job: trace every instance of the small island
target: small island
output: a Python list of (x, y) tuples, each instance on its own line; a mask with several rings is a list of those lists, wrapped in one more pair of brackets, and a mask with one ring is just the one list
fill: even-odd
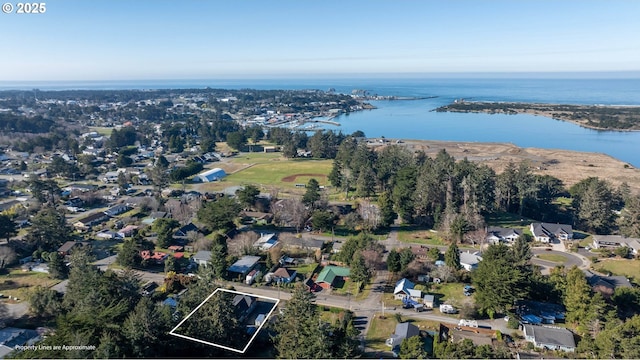
[(497, 114), (530, 114), (548, 117), (559, 120), (572, 122), (583, 127), (598, 130), (629, 131), (635, 131), (640, 130), (640, 106), (586, 105), (576, 105), (506, 102), (481, 102), (457, 100), (454, 103), (437, 108), (436, 112), (469, 112)]

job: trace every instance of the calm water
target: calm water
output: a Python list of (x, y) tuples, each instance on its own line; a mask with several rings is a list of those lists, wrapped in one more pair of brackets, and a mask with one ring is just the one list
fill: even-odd
[(365, 89), (371, 94), (424, 97), (435, 96), (431, 99), (407, 101), (378, 101), (372, 102), (378, 109), (341, 116), (337, 120), (343, 125), (339, 127), (326, 126), (347, 133), (362, 129), (367, 136), (393, 138), (491, 142), (506, 142), (526, 147), (552, 148), (605, 153), (640, 167), (640, 132), (618, 132), (589, 130), (570, 123), (529, 115), (503, 115), (451, 113), (438, 113), (430, 111), (457, 98), (488, 101), (513, 101), (572, 104), (640, 105), (640, 79), (399, 79), (362, 79), (264, 80), (169, 80), (147, 81), (79, 82), (0, 83), (0, 89), (29, 89), (38, 88), (44, 90), (73, 89), (149, 89), (172, 88), (202, 88), (207, 87), (237, 89), (247, 88), (262, 89), (324, 89), (335, 88), (337, 92), (350, 93), (354, 89)]

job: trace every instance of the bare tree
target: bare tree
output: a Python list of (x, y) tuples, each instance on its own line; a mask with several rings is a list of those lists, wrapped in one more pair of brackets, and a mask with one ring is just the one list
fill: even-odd
[(455, 269), (445, 265), (441, 266), (438, 266), (432, 273), (432, 277), (436, 278), (440, 278), (441, 281), (446, 282), (454, 281), (456, 279), (455, 274)]
[(4, 269), (7, 266), (13, 263), (16, 259), (16, 254), (15, 252), (11, 247), (7, 246), (0, 246), (0, 269)]
[(213, 240), (211, 238), (201, 237), (200, 239), (196, 240), (193, 246), (195, 251), (201, 251), (199, 250), (210, 251), (211, 249), (213, 244)]
[(309, 210), (298, 197), (294, 199), (287, 199), (277, 202), (272, 209), (274, 212), (274, 221), (283, 226), (292, 226), (296, 228), (297, 232), (299, 232), (309, 218)]
[(365, 199), (361, 201), (358, 207), (358, 213), (363, 221), (363, 225), (366, 229), (370, 230), (374, 230), (378, 228), (380, 224), (381, 220), (381, 214), (380, 210), (378, 206)]
[(247, 232), (242, 232), (236, 235), (229, 243), (229, 253), (235, 255), (239, 256), (248, 255), (254, 255), (258, 253), (259, 249), (254, 246), (259, 237), (257, 233), (251, 231)]
[(382, 253), (375, 250), (362, 250), (361, 253), (365, 261), (365, 265), (367, 269), (372, 270), (379, 270), (383, 268)]
[(184, 225), (189, 223), (193, 217), (194, 213), (192, 208), (184, 201), (168, 201), (165, 205), (167, 212), (171, 213), (173, 218), (179, 222)]

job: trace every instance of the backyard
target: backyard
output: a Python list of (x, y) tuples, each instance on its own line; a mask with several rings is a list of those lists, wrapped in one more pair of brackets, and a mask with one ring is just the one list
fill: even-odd
[[(398, 322), (394, 314), (385, 314), (385, 319), (381, 318), (381, 314), (375, 314), (366, 337), (367, 346), (375, 350), (382, 351), (388, 351), (392, 350), (384, 343), (395, 331), (396, 326)], [(439, 323), (434, 321), (424, 320), (420, 320), (420, 321), (402, 316), (401, 320), (404, 322), (410, 322), (422, 330), (427, 330), (436, 331), (439, 327)]]

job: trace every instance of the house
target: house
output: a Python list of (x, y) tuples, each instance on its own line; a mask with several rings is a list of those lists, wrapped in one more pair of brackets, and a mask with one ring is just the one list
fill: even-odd
[(628, 279), (623, 276), (604, 276), (596, 274), (588, 270), (583, 270), (585, 274), (586, 279), (588, 283), (591, 287), (594, 292), (599, 292), (606, 298), (610, 298), (614, 293), (617, 288), (626, 287), (631, 289), (632, 285)]
[(67, 241), (57, 249), (58, 254), (64, 257), (70, 255), (73, 249), (77, 247), (81, 247), (83, 245), (81, 242), (71, 241)]
[(239, 275), (244, 278), (256, 265), (261, 258), (258, 256), (248, 256), (248, 255), (241, 258), (233, 264), (226, 270), (229, 272), (234, 274), (232, 275)]
[(138, 226), (132, 225), (127, 225), (127, 226), (121, 229), (117, 232), (117, 235), (122, 238), (132, 237), (134, 235), (138, 228)]
[(405, 278), (400, 279), (395, 285), (394, 292), (394, 298), (400, 300), (404, 299), (407, 296), (411, 296), (411, 291), (409, 290), (413, 290), (415, 284), (409, 280)]
[(288, 284), (294, 281), (297, 274), (296, 270), (289, 269), (287, 268), (281, 267), (276, 270), (276, 271), (272, 273), (271, 280), (276, 282), (277, 283), (283, 283)]
[(167, 259), (169, 255), (163, 252), (158, 252), (146, 250), (142, 250), (140, 254), (143, 260), (153, 261), (154, 262), (158, 265), (159, 265), (163, 264), (166, 259)]
[(324, 245), (324, 241), (319, 239), (306, 238), (302, 237), (301, 238), (291, 237), (283, 237), (278, 240), (286, 247), (306, 249), (311, 250), (316, 250), (321, 249)]
[(531, 233), (532, 233), (536, 241), (544, 243), (552, 243), (556, 241), (564, 241), (573, 239), (573, 235), (572, 226), (564, 224), (540, 223), (532, 223), (530, 226)]
[(558, 350), (566, 352), (574, 352), (576, 347), (574, 336), (572, 332), (564, 328), (541, 326), (525, 324), (523, 329), (526, 342), (527, 341), (533, 343), (534, 347), (539, 348), (553, 350)]
[(594, 235), (593, 246), (596, 249), (613, 249), (625, 246), (630, 248), (632, 255), (637, 256), (640, 252), (640, 239), (634, 238), (629, 238), (619, 235)]
[(31, 345), (40, 340), (40, 336), (36, 330), (16, 328), (12, 327), (7, 327), (0, 330), (0, 359), (5, 358), (10, 353), (15, 350), (17, 346)]
[(486, 236), (486, 241), (491, 244), (496, 244), (501, 242), (510, 243), (514, 242), (522, 233), (522, 231), (518, 229), (507, 228), (495, 227), (489, 227), (486, 231), (487, 235)]
[(118, 237), (118, 236), (117, 232), (112, 231), (108, 229), (103, 229), (96, 233), (96, 237), (99, 239), (114, 239)]
[(246, 275), (245, 282), (247, 285), (251, 285), (254, 281), (256, 277), (260, 275), (261, 273), (259, 270), (255, 269), (251, 271)]
[(316, 283), (320, 286), (325, 289), (330, 289), (335, 286), (340, 282), (347, 280), (350, 275), (350, 269), (345, 267), (333, 266), (325, 266), (321, 272), (318, 275), (316, 279)]
[(272, 233), (268, 234), (262, 234), (261, 232), (261, 235), (259, 239), (255, 242), (253, 246), (259, 248), (264, 251), (266, 251), (277, 244), (278, 242), (276, 234)]
[(125, 204), (118, 204), (114, 206), (113, 206), (105, 211), (103, 212), (110, 217), (114, 217), (130, 210), (131, 208)]
[(103, 212), (97, 212), (99, 213), (94, 213), (87, 216), (83, 218), (78, 220), (77, 222), (73, 224), (76, 229), (83, 230), (89, 230), (93, 226), (97, 225), (106, 221), (110, 218)]
[(470, 271), (476, 269), (479, 263), (482, 259), (478, 252), (471, 253), (468, 251), (466, 252), (461, 252), (460, 255), (460, 264), (465, 270)]
[(215, 168), (203, 172), (199, 174), (195, 175), (193, 180), (197, 182), (211, 182), (222, 179), (222, 178), (226, 176), (226, 174), (224, 170), (219, 168)]
[(244, 321), (251, 313), (257, 305), (257, 299), (251, 296), (238, 294), (234, 296), (233, 303), (234, 309), (237, 316), (240, 322)]
[(189, 232), (199, 232), (199, 228), (192, 223), (183, 226), (174, 232), (173, 236), (177, 238), (185, 238), (187, 237)]
[(420, 336), (420, 331), (418, 327), (407, 322), (397, 324), (394, 334), (392, 334), (390, 338), (385, 341), (386, 345), (393, 348), (400, 345), (404, 339), (410, 338), (414, 336)]
[(430, 294), (426, 294), (423, 298), (423, 304), (428, 308), (434, 308), (436, 304), (436, 300), (434, 295)]
[(191, 261), (192, 261), (199, 265), (205, 266), (209, 265), (208, 264), (211, 260), (211, 251), (207, 251), (201, 250), (195, 254), (191, 257)]

